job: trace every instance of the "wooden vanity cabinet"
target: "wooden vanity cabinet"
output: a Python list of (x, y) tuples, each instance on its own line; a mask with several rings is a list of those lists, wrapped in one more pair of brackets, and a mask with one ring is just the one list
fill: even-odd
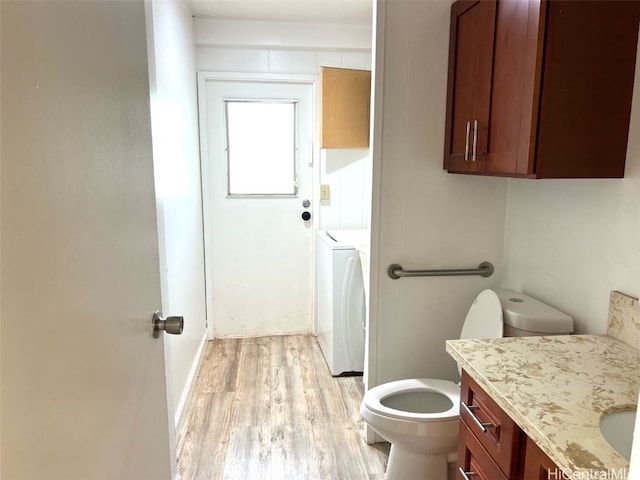
[[(456, 480), (548, 480), (548, 478), (561, 478), (560, 473), (556, 466), (532, 440), (527, 437), (515, 423), (467, 373), (463, 371), (461, 384), (460, 423)], [(548, 477), (546, 472), (558, 472), (559, 477)]]
[(634, 79), (640, 2), (591, 0), (460, 0), (452, 4), (444, 168), (450, 172), (540, 178), (623, 177)]
[(321, 121), (320, 148), (369, 148), (370, 101), (371, 87), (371, 71), (362, 70), (326, 67), (321, 67)]
[[(460, 408), (460, 438), (472, 438), (478, 442), (492, 461), (507, 479), (516, 478), (519, 467), (518, 462), (518, 455), (522, 432), (514, 422), (476, 382), (463, 371), (461, 387)], [(464, 459), (464, 464), (458, 467), (468, 468), (469, 458), (464, 458), (470, 454), (463, 452), (462, 457), (459, 450), (459, 462)], [(474, 458), (481, 458), (476, 450)], [(469, 452), (474, 452), (473, 448), (469, 448)]]

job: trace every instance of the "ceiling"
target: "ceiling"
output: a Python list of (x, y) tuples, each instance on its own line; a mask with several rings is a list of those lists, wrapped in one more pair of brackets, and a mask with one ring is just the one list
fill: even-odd
[(372, 19), (372, 0), (191, 0), (193, 13), (196, 18), (210, 18), (273, 21), (316, 23), (371, 25)]

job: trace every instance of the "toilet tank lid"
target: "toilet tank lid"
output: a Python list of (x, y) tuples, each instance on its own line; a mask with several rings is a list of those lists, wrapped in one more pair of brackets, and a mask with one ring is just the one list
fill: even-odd
[(547, 334), (569, 333), (573, 332), (573, 318), (553, 307), (523, 293), (508, 289), (495, 290), (502, 304), (503, 312), (503, 319), (505, 324), (518, 329), (538, 333), (542, 335)]

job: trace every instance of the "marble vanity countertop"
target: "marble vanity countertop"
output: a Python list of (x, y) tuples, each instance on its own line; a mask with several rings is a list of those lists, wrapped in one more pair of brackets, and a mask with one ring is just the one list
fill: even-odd
[(560, 468), (574, 472), (599, 471), (628, 468), (629, 462), (616, 452), (601, 435), (599, 425), (601, 414), (636, 407), (640, 385), (640, 351), (608, 335), (576, 335), (569, 336), (527, 337), (469, 340), (450, 340), (446, 342), (446, 350), (459, 364)]

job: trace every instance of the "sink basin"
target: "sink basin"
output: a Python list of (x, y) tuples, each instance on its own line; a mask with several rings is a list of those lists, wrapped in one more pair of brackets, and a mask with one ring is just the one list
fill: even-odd
[(618, 411), (609, 413), (602, 416), (600, 422), (600, 429), (602, 434), (611, 446), (626, 459), (630, 461), (633, 437), (633, 432), (635, 427), (636, 417), (636, 410), (627, 410), (625, 411)]

